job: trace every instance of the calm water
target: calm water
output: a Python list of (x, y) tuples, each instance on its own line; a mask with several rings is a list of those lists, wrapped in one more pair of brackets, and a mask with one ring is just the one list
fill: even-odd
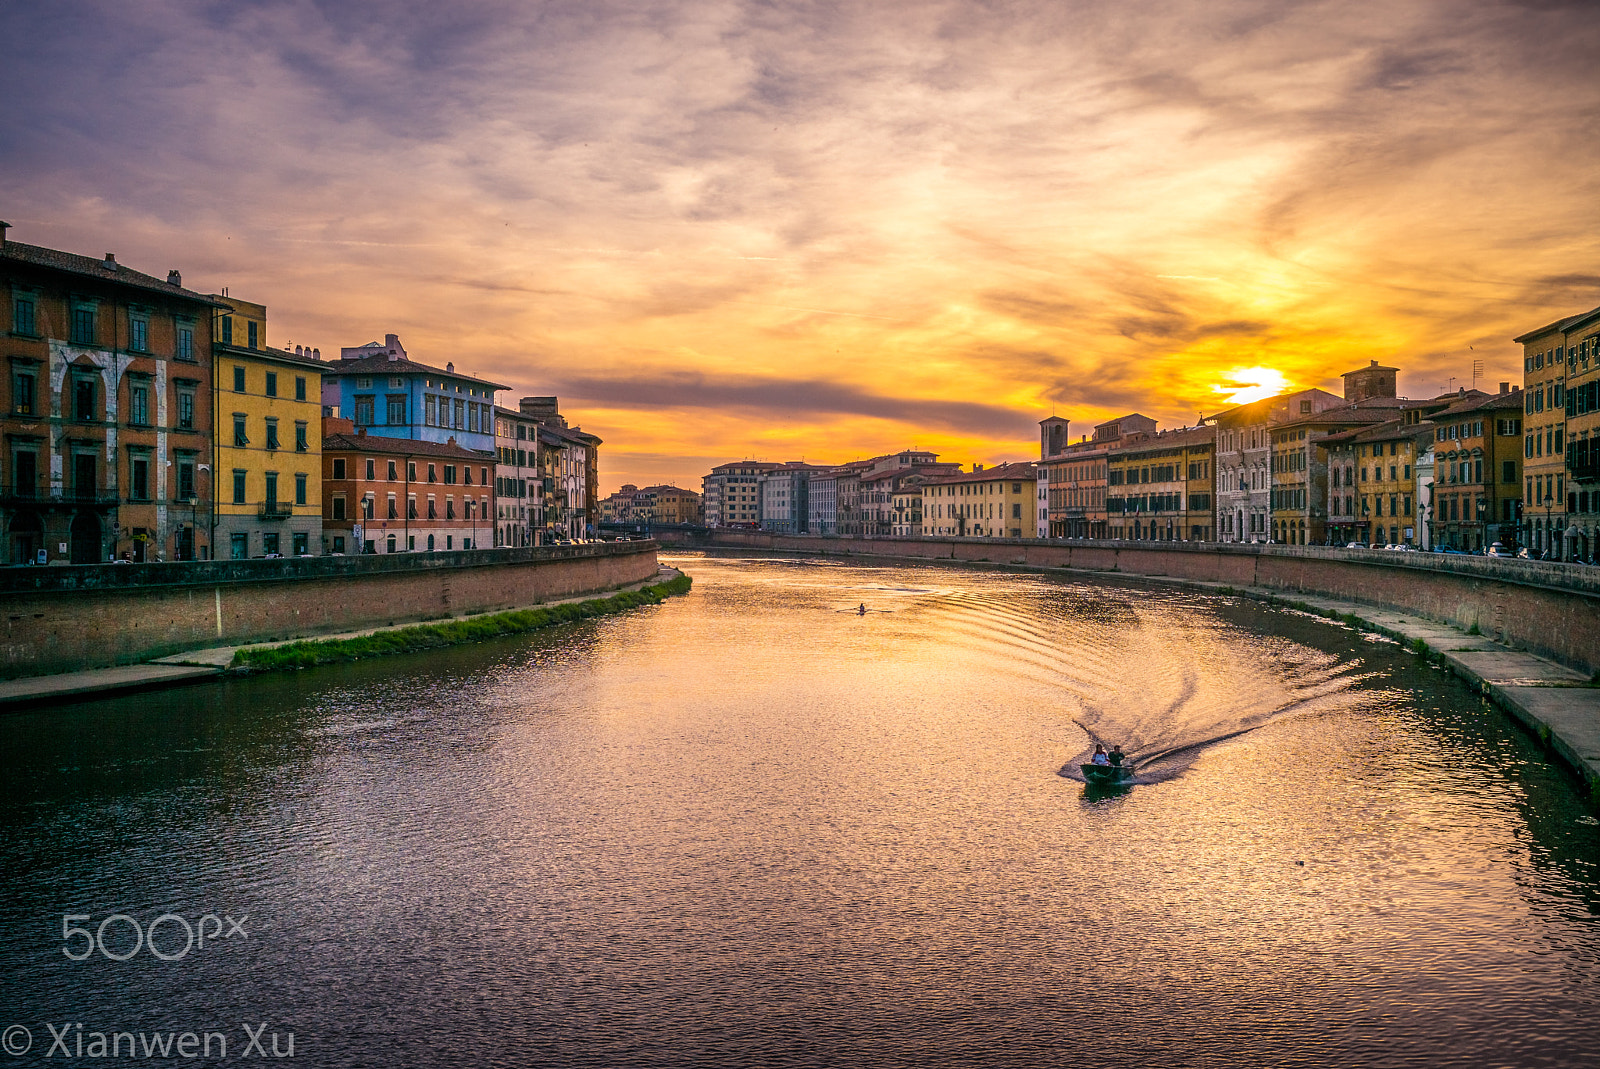
[[(1309, 617), (1224, 598), (961, 569), (684, 556), (694, 593), (626, 616), (518, 640), (4, 718), (0, 1026), (27, 1025), (34, 1047), (0, 1064), (89, 1064), (94, 1032), (223, 1034), (237, 1062), (252, 1039), (317, 1066), (1090, 1065), (1190, 1066), (1593, 1065), (1600, 1050), (1600, 828), (1570, 779), (1502, 716), (1403, 649)], [(1097, 739), (1122, 743), (1140, 764), (1141, 784), (1107, 795), (1065, 776)], [(164, 961), (135, 946), (133, 929), (169, 912), (210, 934), (185, 955), (181, 921), (156, 925)], [(63, 914), (102, 938), (80, 963), (85, 936), (63, 937)]]

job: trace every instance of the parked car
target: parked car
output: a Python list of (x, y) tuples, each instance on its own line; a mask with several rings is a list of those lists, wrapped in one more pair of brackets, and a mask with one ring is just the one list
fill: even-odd
[(1503, 543), (1496, 541), (1489, 546), (1485, 552), (1486, 556), (1491, 557), (1512, 558), (1514, 555)]
[(1366, 544), (1358, 542), (1352, 541), (1346, 544), (1345, 548), (1359, 549), (1363, 549), (1367, 548)]

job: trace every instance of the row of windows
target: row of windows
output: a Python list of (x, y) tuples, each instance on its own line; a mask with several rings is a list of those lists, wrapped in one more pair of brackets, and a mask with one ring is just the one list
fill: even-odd
[(1600, 335), (1580, 340), (1577, 345), (1565, 348), (1558, 346), (1553, 349), (1525, 356), (1525, 374), (1545, 367), (1547, 363), (1553, 367), (1561, 364), (1564, 359), (1568, 366), (1587, 367), (1591, 358), (1600, 363)]
[[(1413, 515), (1413, 502), (1411, 494), (1391, 494), (1360, 498), (1362, 515), (1373, 515), (1381, 517), (1385, 515), (1385, 500), (1388, 507), (1387, 515), (1394, 517), (1402, 516), (1409, 517)], [(1355, 516), (1356, 500), (1354, 495), (1335, 496), (1331, 500), (1331, 513), (1336, 516)]]
[[(457, 483), (458, 466), (454, 464), (444, 464), (426, 463), (426, 483), (438, 483), (441, 467), (445, 486)], [(353, 477), (346, 472), (355, 469), (345, 457), (332, 457), (331, 461), (332, 479), (341, 480)], [(378, 462), (375, 458), (362, 458), (359, 463), (364, 466), (364, 479), (377, 482)], [(386, 460), (386, 481), (395, 482), (400, 481), (398, 461)], [(406, 465), (406, 482), (418, 482), (419, 462), (408, 461)], [(473, 485), (473, 468), (469, 465), (460, 465), (459, 469), (462, 485)], [(489, 480), (487, 466), (479, 468), (478, 485), (488, 485)]]
[[(279, 374), (275, 371), (266, 371), (264, 374), (263, 393), (265, 397), (279, 397)], [(233, 392), (240, 393), (247, 393), (247, 370), (245, 366), (233, 365), (232, 370)], [(308, 397), (306, 376), (295, 376), (294, 387), (294, 400), (299, 401), (306, 401)]]
[[(69, 380), (69, 418), (82, 422), (99, 422), (103, 415), (101, 403), (102, 386), (98, 377), (75, 373)], [(36, 371), (29, 369), (14, 369), (12, 380), (12, 412), (20, 416), (44, 416), (39, 397)], [(128, 379), (128, 404), (125, 410), (126, 422), (132, 426), (153, 426), (150, 379), (136, 378), (130, 373)], [(193, 389), (180, 386), (175, 391), (177, 417), (174, 427), (180, 430), (194, 430), (195, 393)]]
[[(426, 497), (425, 519), (456, 520), (456, 500), (454, 496), (444, 498), (444, 515), (439, 515), (437, 498), (431, 494)], [(462, 500), (463, 520), (489, 519), (489, 500), (486, 496), (475, 500), (465, 496)], [(375, 493), (367, 492), (359, 501), (362, 519), (373, 520), (378, 510)], [(346, 495), (333, 493), (330, 498), (330, 518), (336, 520), (346, 519)], [(408, 493), (405, 508), (405, 519), (421, 519), (417, 495)], [(385, 519), (400, 519), (397, 495), (389, 492), (385, 504)]]
[[(37, 449), (19, 445), (12, 450), (10, 481), (6, 490), (17, 497), (34, 498), (42, 489), (39, 476), (43, 470)], [(100, 492), (101, 461), (98, 454), (84, 450), (73, 452), (67, 467), (71, 480), (67, 496), (93, 500)], [(153, 501), (152, 458), (147, 446), (128, 447), (128, 500)], [(183, 501), (196, 496), (196, 461), (191, 453), (180, 451), (177, 455), (174, 501)]]
[[(245, 469), (232, 469), (232, 504), (248, 504), (247, 495), (249, 472)], [(265, 472), (264, 477), (262, 501), (270, 507), (279, 503), (280, 474), (276, 472)], [(309, 477), (304, 473), (295, 473), (294, 478), (294, 505), (305, 506), (308, 502), (307, 498)]]
[[(74, 304), (69, 314), (68, 339), (72, 345), (97, 346), (100, 326), (98, 308), (91, 304)], [(16, 294), (12, 303), (13, 320), (11, 329), (13, 334), (31, 337), (41, 337), (36, 300), (30, 295)], [(150, 353), (150, 313), (130, 310), (128, 314), (128, 352)], [(179, 319), (175, 328), (173, 357), (186, 361), (194, 361), (193, 327)]]
[[(247, 447), (252, 444), (248, 431), (248, 416), (243, 413), (233, 413), (233, 446), (238, 447)], [(265, 438), (262, 447), (267, 450), (274, 451), (282, 448), (279, 436), (279, 420), (275, 417), (265, 417), (263, 421)], [(303, 453), (309, 450), (307, 421), (296, 421), (294, 451)]]

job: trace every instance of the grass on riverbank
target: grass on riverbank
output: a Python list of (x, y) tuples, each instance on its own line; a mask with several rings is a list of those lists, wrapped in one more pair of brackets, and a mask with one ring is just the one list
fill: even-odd
[(645, 605), (658, 604), (669, 596), (687, 593), (693, 581), (685, 574), (665, 582), (606, 597), (523, 610), (516, 610), (468, 619), (402, 627), (355, 638), (298, 641), (275, 647), (241, 649), (236, 653), (231, 668), (258, 671), (294, 669), (354, 661), (362, 658), (425, 650), (522, 633), (596, 617), (615, 614)]

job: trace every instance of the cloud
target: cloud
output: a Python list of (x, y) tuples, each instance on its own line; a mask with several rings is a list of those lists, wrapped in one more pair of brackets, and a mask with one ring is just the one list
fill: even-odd
[(678, 481), (691, 486), (707, 458), (784, 448), (822, 459), (861, 455), (887, 437), (926, 432), (928, 445), (967, 460), (1014, 452), (1053, 403), (1084, 423), (1134, 410), (1186, 423), (1232, 367), (1269, 366), (1299, 385), (1324, 385), (1374, 356), (1402, 366), (1408, 381), (1445, 381), (1470, 343), (1491, 379), (1517, 377), (1516, 333), (1596, 304), (1594, 205), (1600, 202), (1600, 82), (1582, 76), (1600, 52), (1600, 24), (1587, 3), (1437, 0), (1275, 1), (904, 0), (887, 6), (718, 0), (377, 3), (63, 0), (0, 6), (0, 38), (22, 42), (0, 67), (0, 208), (16, 239), (100, 255), (268, 302), (271, 335), (333, 348), (397, 330), (410, 348), (542, 394), (556, 391), (621, 464), (682, 463)]

